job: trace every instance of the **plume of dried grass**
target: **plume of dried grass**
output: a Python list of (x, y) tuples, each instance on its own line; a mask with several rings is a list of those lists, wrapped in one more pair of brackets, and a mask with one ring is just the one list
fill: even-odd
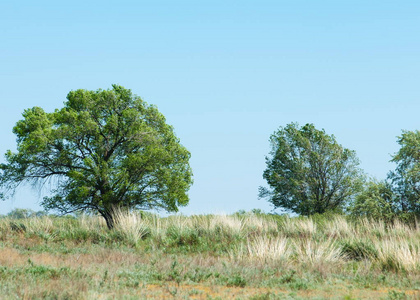
[(299, 262), (303, 262), (311, 264), (328, 263), (332, 263), (340, 261), (344, 258), (340, 247), (336, 243), (334, 239), (330, 239), (323, 241), (318, 241), (311, 239), (303, 239), (295, 242), (295, 250), (296, 258)]
[(81, 229), (82, 228), (86, 230), (93, 231), (104, 229), (106, 227), (106, 223), (103, 217), (99, 216), (94, 216), (85, 214), (81, 214), (78, 218)]
[(392, 238), (394, 239), (378, 240), (375, 243), (375, 247), (378, 253), (377, 259), (384, 269), (387, 269), (395, 271), (418, 271), (420, 268), (420, 243), (410, 243), (407, 239), (397, 238)]
[(29, 218), (25, 219), (26, 226), (27, 230), (27, 232), (36, 234), (43, 233), (49, 234), (53, 231), (54, 227), (52, 220), (48, 217), (31, 217), (33, 218)]
[(326, 234), (331, 237), (339, 238), (352, 237), (356, 234), (354, 226), (348, 222), (344, 216), (335, 216), (333, 219), (325, 223), (325, 230), (324, 228), (325, 234)]
[(252, 240), (248, 240), (247, 247), (247, 256), (252, 259), (256, 259), (262, 261), (262, 262), (277, 261), (281, 260), (285, 261), (289, 259), (292, 253), (291, 249), (286, 238), (284, 237), (271, 238), (267, 236), (260, 236)]
[(235, 235), (242, 236), (244, 233), (244, 223), (243, 218), (236, 216), (218, 215), (214, 215), (210, 220), (209, 229), (212, 231), (220, 231), (230, 235)]
[(163, 219), (156, 215), (154, 215), (152, 216), (147, 218), (147, 221), (149, 225), (151, 235), (156, 238), (159, 239), (163, 239), (165, 234), (165, 225), (162, 221), (162, 220)]
[(166, 221), (166, 228), (173, 227), (179, 230), (179, 231), (183, 231), (189, 229), (190, 229), (193, 227), (192, 220), (191, 218), (180, 215), (175, 215), (165, 219)]
[(300, 236), (305, 237), (314, 236), (317, 232), (317, 226), (315, 222), (310, 218), (301, 219), (297, 218), (285, 218), (282, 224), (280, 229), (285, 235), (293, 237), (294, 236)]
[(385, 224), (383, 221), (375, 220), (367, 218), (363, 218), (358, 222), (358, 226), (356, 226), (356, 231), (357, 229), (358, 234), (363, 234), (367, 236), (369, 236), (381, 238), (386, 236), (387, 234), (387, 229)]
[(393, 221), (393, 223), (388, 226), (388, 234), (398, 238), (405, 237), (409, 238), (408, 237), (412, 236), (415, 231), (406, 224), (401, 221), (397, 219)]
[(146, 222), (142, 220), (140, 213), (121, 210), (114, 211), (115, 225), (114, 230), (120, 234), (130, 242), (136, 246), (140, 240), (147, 234), (150, 232), (149, 226)]
[(250, 214), (250, 215), (245, 216), (243, 220), (244, 225), (243, 225), (245, 230), (250, 231), (256, 232), (260, 234), (270, 233), (274, 233), (278, 231), (278, 227), (276, 222), (273, 220), (268, 219), (254, 214)]

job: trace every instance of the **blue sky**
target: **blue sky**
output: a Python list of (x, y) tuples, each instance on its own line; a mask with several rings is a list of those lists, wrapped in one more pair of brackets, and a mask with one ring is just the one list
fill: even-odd
[[(382, 180), (394, 166), (389, 162), (390, 155), (399, 149), (395, 139), (403, 130), (419, 130), (420, 62), (420, 1), (245, 1), (75, 1), (0, 1), (0, 154), (15, 147), (15, 137), (11, 130), (25, 108), (40, 106), (49, 112), (62, 106), (68, 91), (78, 89), (109, 89), (114, 82), (130, 89), (149, 103), (156, 105), (175, 129), (177, 135), (192, 154), (191, 164), (195, 182), (190, 191), (190, 204), (180, 211), (185, 214), (232, 212), (257, 208), (270, 211), (272, 207), (264, 200), (258, 200), (258, 187), (264, 184), (262, 174), (269, 149), (268, 137), (279, 127), (291, 122), (312, 123), (334, 135), (343, 146), (356, 151), (365, 172)], [(0, 214), (17, 207), (39, 210), (39, 193), (27, 187), (20, 189), (13, 201), (0, 202)]]

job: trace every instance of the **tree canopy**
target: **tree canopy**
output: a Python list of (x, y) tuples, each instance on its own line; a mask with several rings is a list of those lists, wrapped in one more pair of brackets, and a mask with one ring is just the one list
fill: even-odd
[(387, 221), (391, 221), (398, 215), (399, 211), (396, 205), (396, 196), (393, 190), (392, 184), (386, 180), (382, 181), (378, 181), (374, 179), (370, 179), (365, 185), (363, 191), (356, 196), (354, 201), (349, 208), (350, 215), (361, 217), (360, 216), (376, 219), (379, 219)]
[(13, 131), (17, 136), (17, 152), (8, 151), (5, 156), (7, 162), (1, 165), (0, 187), (3, 191), (3, 199), (13, 193), (17, 186), (24, 182), (30, 182), (36, 185), (51, 182), (51, 196), (44, 198), (41, 204), (47, 209), (53, 209), (65, 213), (80, 211), (92, 211), (101, 214), (105, 219), (109, 228), (113, 228), (114, 222), (113, 213), (115, 209), (141, 209), (160, 208), (170, 211), (177, 211), (178, 207), (188, 204), (188, 191), (192, 183), (192, 172), (189, 164), (190, 152), (181, 145), (172, 128), (155, 106), (149, 105), (129, 90), (114, 84), (111, 90), (90, 91), (81, 89), (69, 93), (63, 108), (48, 113), (38, 106), (24, 111), (22, 120), (18, 121)]
[(397, 164), (396, 170), (390, 173), (388, 177), (392, 180), (394, 193), (397, 195), (396, 201), (396, 205), (402, 213), (410, 212), (419, 215), (420, 213), (420, 131), (416, 130), (417, 131), (403, 131), (402, 135), (397, 139), (401, 147), (399, 151), (394, 155), (392, 161)]
[(309, 215), (331, 211), (341, 210), (356, 193), (361, 189), (363, 176), (361, 171), (358, 167), (359, 162), (354, 151), (344, 148), (337, 143), (334, 136), (326, 134), (324, 130), (317, 130), (313, 124), (307, 124), (300, 128), (298, 124), (294, 123), (280, 128), (270, 136), (271, 151), (266, 160), (267, 167), (263, 174), (263, 178), (267, 181), (270, 188), (260, 187), (260, 198), (266, 197), (276, 208), (280, 207), (302, 215)]
[(398, 138), (398, 142), (401, 147), (391, 160), (397, 164), (396, 169), (388, 174), (387, 180), (378, 182), (374, 181), (368, 182), (365, 186), (363, 191), (356, 198), (349, 210), (352, 215), (357, 216), (366, 216), (387, 221), (392, 221), (397, 218), (404, 221), (415, 220), (420, 214), (420, 131), (403, 131), (402, 135)]

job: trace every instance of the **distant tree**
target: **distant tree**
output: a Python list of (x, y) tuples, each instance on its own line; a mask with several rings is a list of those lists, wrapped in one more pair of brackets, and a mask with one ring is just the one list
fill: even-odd
[(399, 151), (394, 155), (392, 161), (397, 164), (396, 170), (390, 173), (389, 177), (392, 181), (394, 191), (397, 196), (395, 202), (399, 209), (402, 213), (411, 212), (420, 215), (420, 131), (403, 131), (402, 135), (397, 139), (401, 147)]
[(407, 221), (411, 221), (420, 215), (420, 131), (403, 131), (402, 135), (398, 139), (401, 148), (393, 157), (392, 161), (397, 164), (396, 169), (388, 174), (387, 180), (379, 182), (372, 181), (365, 185), (364, 191), (358, 195), (349, 210), (352, 215), (361, 216), (365, 216), (387, 220), (392, 220), (396, 218)]
[(45, 211), (38, 211), (34, 213), (33, 216), (38, 217), (43, 217), (48, 216), (48, 213)]
[(14, 219), (23, 219), (33, 217), (36, 213), (36, 212), (30, 209), (15, 208), (7, 214), (8, 217)]
[(22, 219), (34, 217), (41, 217), (49, 215), (44, 211), (35, 211), (30, 209), (16, 208), (15, 208), (7, 214), (7, 217), (14, 219)]
[(178, 207), (188, 204), (187, 192), (192, 182), (192, 174), (189, 164), (190, 153), (180, 143), (171, 126), (166, 124), (164, 116), (153, 106), (149, 105), (129, 90), (114, 84), (112, 90), (99, 90), (95, 91), (81, 90), (71, 91), (68, 95), (64, 108), (48, 113), (38, 106), (24, 111), (22, 120), (17, 123), (13, 130), (17, 137), (17, 154), (10, 151), (6, 153), (6, 163), (0, 165), (0, 187), (4, 190), (3, 198), (13, 192), (20, 183), (29, 181), (37, 185), (49, 181), (56, 187), (51, 190), (52, 196), (43, 198), (42, 204), (45, 209), (57, 210), (63, 213), (71, 213), (77, 211), (92, 211), (98, 213), (104, 217), (109, 228), (114, 228), (114, 210), (162, 208), (168, 211), (177, 211)]
[(375, 219), (379, 219), (389, 221), (393, 220), (399, 213), (399, 209), (396, 205), (396, 196), (393, 190), (392, 184), (387, 181), (382, 181), (370, 180), (365, 185), (363, 191), (356, 196), (354, 201), (349, 208), (350, 214), (357, 217), (362, 216)]
[(267, 167), (262, 176), (267, 182), (270, 188), (260, 187), (260, 198), (266, 197), (275, 207), (280, 207), (302, 215), (309, 215), (331, 211), (341, 211), (343, 208), (362, 187), (363, 178), (362, 171), (358, 168), (359, 162), (354, 151), (344, 148), (337, 143), (334, 136), (326, 134), (324, 130), (317, 130), (313, 124), (307, 124), (300, 128), (295, 122), (284, 127), (280, 127), (270, 138), (271, 149), (270, 156), (266, 157)]

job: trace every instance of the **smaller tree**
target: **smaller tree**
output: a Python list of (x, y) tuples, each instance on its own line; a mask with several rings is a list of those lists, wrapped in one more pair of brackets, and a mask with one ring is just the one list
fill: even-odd
[(324, 130), (317, 130), (313, 124), (307, 124), (300, 128), (295, 122), (285, 127), (281, 127), (270, 136), (271, 149), (270, 156), (266, 158), (267, 167), (262, 176), (267, 182), (271, 189), (260, 187), (260, 198), (266, 197), (276, 208), (281, 207), (302, 215), (311, 215), (317, 213), (323, 213), (327, 211), (342, 211), (343, 208), (355, 194), (361, 190), (363, 179), (362, 171), (358, 168), (359, 162), (354, 151), (344, 148), (337, 143), (334, 136), (326, 134)]
[(372, 181), (366, 185), (363, 192), (358, 195), (349, 210), (353, 216), (364, 216), (391, 221), (395, 218), (406, 220), (411, 220), (420, 214), (420, 131), (404, 131), (398, 139), (401, 148), (393, 157), (392, 161), (397, 164), (396, 169), (388, 174), (388, 180), (380, 182)]
[(43, 217), (48, 215), (49, 214), (45, 211), (34, 211), (30, 209), (16, 208), (15, 208), (7, 214), (7, 217), (14, 219), (22, 219), (36, 217)]
[(402, 135), (397, 139), (401, 147), (399, 151), (394, 156), (392, 161), (398, 164), (395, 171), (390, 173), (388, 177), (392, 180), (394, 192), (396, 193), (396, 204), (401, 212), (404, 213), (410, 212), (411, 213), (420, 214), (420, 131), (403, 131)]
[(349, 209), (350, 214), (354, 216), (362, 216), (377, 219), (382, 219), (388, 221), (392, 221), (398, 214), (398, 209), (395, 204), (396, 196), (393, 191), (392, 185), (387, 181), (382, 181), (370, 180), (365, 186), (362, 192), (358, 194)]
[(32, 217), (36, 215), (36, 212), (30, 209), (16, 208), (15, 208), (7, 214), (8, 217), (14, 219), (24, 219)]

